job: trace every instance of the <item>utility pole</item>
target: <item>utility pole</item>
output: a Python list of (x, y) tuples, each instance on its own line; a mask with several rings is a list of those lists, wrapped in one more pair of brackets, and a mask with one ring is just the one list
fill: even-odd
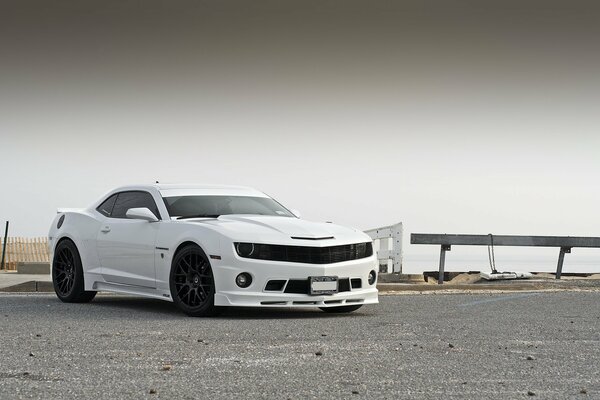
[(5, 258), (6, 248), (8, 233), (9, 225), (9, 221), (6, 221), (5, 232), (3, 244), (2, 258), (1, 261), (1, 269), (4, 270), (5, 268)]

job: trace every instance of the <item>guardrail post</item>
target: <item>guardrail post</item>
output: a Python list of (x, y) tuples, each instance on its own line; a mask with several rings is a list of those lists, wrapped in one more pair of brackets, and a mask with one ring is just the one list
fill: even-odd
[(440, 257), (439, 270), (438, 280), (438, 284), (443, 284), (444, 280), (444, 276), (445, 260), (446, 251), (450, 251), (452, 246), (448, 245), (441, 245)]
[(9, 225), (9, 221), (6, 221), (5, 229), (5, 233), (4, 237), (3, 246), (2, 256), (1, 263), (1, 269), (4, 270), (5, 268), (5, 257), (7, 241)]
[(557, 267), (555, 278), (560, 279), (561, 277), (563, 264), (564, 262), (564, 257), (566, 253), (571, 253), (571, 248), (569, 247), (561, 247), (560, 249)]

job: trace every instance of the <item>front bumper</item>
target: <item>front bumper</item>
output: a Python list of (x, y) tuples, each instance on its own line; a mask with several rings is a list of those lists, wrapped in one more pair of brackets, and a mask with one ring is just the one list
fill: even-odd
[[(216, 285), (215, 306), (279, 307), (334, 307), (364, 304), (378, 304), (378, 291), (376, 287), (376, 282), (372, 285), (368, 285), (368, 275), (371, 270), (376, 270), (376, 260), (375, 256), (357, 260), (331, 264), (314, 264), (292, 263), (248, 259), (239, 257), (235, 253), (217, 262), (211, 262)], [(266, 291), (267, 282), (271, 280), (308, 280), (310, 276), (336, 276), (341, 279), (361, 279), (361, 287), (329, 295), (314, 295), (295, 293), (285, 293), (285, 287), (278, 291)], [(246, 288), (239, 288), (235, 283), (236, 276), (243, 272), (249, 273), (252, 277), (252, 284)]]
[(315, 296), (296, 294), (286, 294), (258, 293), (254, 292), (242, 293), (237, 292), (217, 293), (215, 297), (215, 305), (219, 306), (254, 307), (310, 307), (317, 308), (346, 306), (364, 304), (378, 304), (378, 292), (376, 288), (365, 290), (359, 290), (351, 292), (346, 292), (325, 296)]

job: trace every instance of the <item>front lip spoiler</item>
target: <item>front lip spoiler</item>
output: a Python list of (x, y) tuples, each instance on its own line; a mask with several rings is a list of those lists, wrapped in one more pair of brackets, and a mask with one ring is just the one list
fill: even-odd
[(291, 236), (292, 239), (299, 240), (326, 240), (335, 239), (335, 237), (334, 236), (322, 237), (307, 237)]
[(379, 303), (378, 296), (378, 290), (375, 287), (351, 292), (338, 293), (334, 295), (321, 295), (313, 296), (301, 294), (275, 294), (254, 292), (244, 293), (240, 293), (240, 291), (223, 291), (216, 294), (215, 301), (215, 305), (241, 307), (313, 307), (317, 308), (322, 307), (332, 307), (359, 304), (366, 305)]

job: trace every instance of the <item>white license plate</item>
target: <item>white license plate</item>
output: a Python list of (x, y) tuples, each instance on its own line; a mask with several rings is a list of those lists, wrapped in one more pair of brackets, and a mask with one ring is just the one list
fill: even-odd
[(317, 277), (310, 277), (310, 294), (312, 295), (331, 294), (338, 293), (338, 276), (319, 276)]

